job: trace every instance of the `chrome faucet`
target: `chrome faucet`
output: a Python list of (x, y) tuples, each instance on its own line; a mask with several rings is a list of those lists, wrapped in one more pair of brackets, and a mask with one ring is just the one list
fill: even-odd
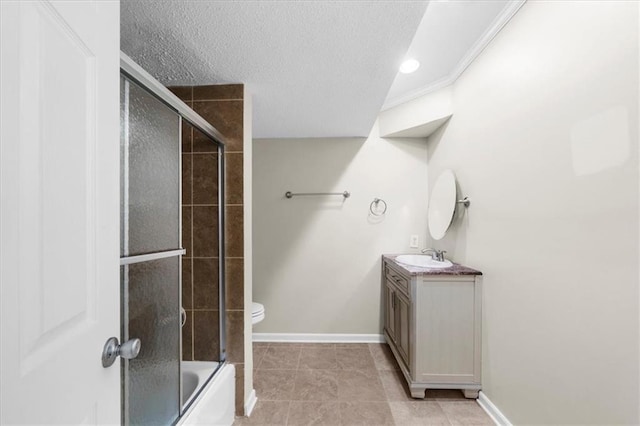
[(432, 259), (438, 261), (443, 262), (445, 261), (444, 254), (447, 251), (442, 250), (442, 251), (432, 248), (426, 248), (420, 251), (424, 254), (431, 252), (431, 255)]

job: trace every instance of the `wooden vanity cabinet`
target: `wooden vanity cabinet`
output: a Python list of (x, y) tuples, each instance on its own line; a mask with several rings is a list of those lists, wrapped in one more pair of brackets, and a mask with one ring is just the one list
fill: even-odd
[(385, 329), (393, 341), (402, 360), (407, 367), (410, 364), (409, 359), (409, 347), (410, 333), (409, 324), (411, 311), (409, 298), (398, 290), (388, 279), (385, 284), (386, 299), (385, 322)]
[(461, 389), (467, 398), (477, 398), (481, 385), (481, 295), (482, 275), (477, 271), (458, 266), (457, 270), (472, 271), (476, 274), (446, 274), (412, 268), (412, 272), (385, 256), (383, 260), (382, 275), (384, 302), (384, 335), (409, 385), (412, 398), (425, 398), (425, 389)]

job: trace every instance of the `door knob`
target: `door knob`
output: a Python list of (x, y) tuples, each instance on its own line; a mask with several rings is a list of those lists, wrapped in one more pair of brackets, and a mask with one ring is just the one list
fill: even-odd
[(141, 346), (141, 341), (137, 338), (131, 339), (120, 345), (118, 340), (116, 337), (112, 337), (107, 340), (103, 349), (102, 358), (102, 364), (104, 368), (110, 367), (114, 363), (116, 358), (119, 356), (126, 359), (133, 359), (137, 357), (140, 352)]

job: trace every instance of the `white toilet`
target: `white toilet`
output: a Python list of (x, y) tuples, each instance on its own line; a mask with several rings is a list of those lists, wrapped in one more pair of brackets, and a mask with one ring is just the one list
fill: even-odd
[(254, 325), (262, 321), (265, 317), (265, 309), (263, 305), (259, 303), (253, 302), (252, 303), (252, 325)]

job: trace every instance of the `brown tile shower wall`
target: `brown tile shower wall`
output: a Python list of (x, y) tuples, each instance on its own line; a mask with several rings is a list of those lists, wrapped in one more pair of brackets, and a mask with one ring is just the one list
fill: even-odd
[[(183, 306), (187, 312), (187, 320), (183, 329), (183, 360), (216, 360), (219, 342), (217, 332), (219, 322), (218, 299), (217, 205), (218, 189), (218, 156), (216, 147), (199, 132), (187, 125), (183, 125), (182, 146), (183, 186), (183, 245), (187, 252), (183, 260)], [(170, 88), (173, 92), (227, 137), (225, 155), (225, 199), (226, 203), (225, 222), (226, 338), (227, 360), (236, 365), (236, 413), (243, 416), (244, 402), (244, 282), (243, 211), (243, 132), (244, 88), (242, 84)]]

